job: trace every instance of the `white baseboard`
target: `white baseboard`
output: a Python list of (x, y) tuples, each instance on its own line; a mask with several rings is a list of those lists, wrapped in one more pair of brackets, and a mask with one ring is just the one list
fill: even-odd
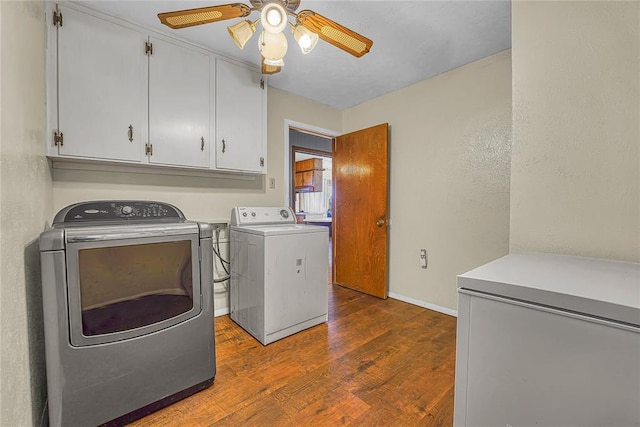
[[(450, 316), (457, 317), (457, 310), (454, 310), (419, 300), (408, 297), (390, 292), (387, 295), (391, 298), (412, 304), (418, 306), (442, 313)], [(225, 307), (214, 311), (214, 317), (217, 317), (229, 314), (230, 312), (229, 308)]]
[(229, 314), (230, 312), (229, 308), (227, 307), (226, 307), (214, 311), (214, 317), (217, 317)]
[(457, 310), (453, 310), (451, 309), (426, 302), (390, 292), (388, 292), (388, 297), (395, 299), (438, 312), (455, 317), (457, 317), (458, 313)]

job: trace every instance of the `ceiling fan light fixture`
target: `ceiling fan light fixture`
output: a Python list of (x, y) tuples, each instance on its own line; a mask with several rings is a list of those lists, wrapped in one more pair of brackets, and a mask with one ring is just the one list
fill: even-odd
[(302, 26), (298, 24), (292, 30), (294, 38), (300, 47), (303, 54), (307, 54), (311, 52), (315, 47), (317, 43), (319, 38), (317, 34)]
[(284, 64), (283, 57), (287, 54), (288, 42), (283, 32), (285, 27), (290, 26), (295, 40), (304, 55), (308, 54), (314, 49), (320, 39), (356, 57), (361, 57), (370, 51), (373, 41), (311, 10), (296, 12), (302, 0), (249, 0), (251, 7), (242, 3), (236, 3), (159, 13), (157, 15), (161, 23), (173, 29), (178, 29), (248, 16), (253, 12), (260, 12), (260, 18), (254, 21), (248, 19), (227, 27), (228, 32), (235, 44), (242, 50), (256, 31), (257, 24), (261, 20), (263, 29), (260, 34), (258, 42), (259, 51), (264, 59), (261, 61), (263, 74), (271, 74), (279, 72)]
[(235, 44), (242, 50), (247, 42), (252, 36), (256, 30), (255, 24), (249, 20), (244, 20), (234, 25), (227, 27), (228, 32)]
[(287, 17), (286, 10), (278, 3), (268, 3), (263, 8), (261, 12), (261, 19), (263, 27), (265, 30), (271, 33), (281, 33), (287, 25)]
[(275, 67), (282, 67), (285, 65), (283, 59), (284, 58), (281, 58), (277, 60), (273, 60), (265, 58), (264, 58), (263, 62), (266, 66)]
[(276, 66), (270, 65), (265, 63), (265, 59), (266, 58), (262, 57), (261, 69), (261, 73), (269, 75), (277, 73), (281, 71), (282, 66)]
[(281, 66), (285, 63), (279, 63), (286, 54), (288, 47), (287, 39), (283, 33), (271, 33), (267, 31), (263, 31), (260, 36), (258, 42), (259, 46), (259, 50), (268, 65)]

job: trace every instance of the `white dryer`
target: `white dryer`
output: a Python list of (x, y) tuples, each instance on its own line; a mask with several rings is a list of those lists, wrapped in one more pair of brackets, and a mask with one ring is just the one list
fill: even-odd
[(326, 321), (328, 317), (328, 227), (296, 224), (294, 212), (289, 207), (234, 207), (232, 211), (230, 225), (230, 259), (231, 267), (230, 290), (230, 318), (265, 345)]

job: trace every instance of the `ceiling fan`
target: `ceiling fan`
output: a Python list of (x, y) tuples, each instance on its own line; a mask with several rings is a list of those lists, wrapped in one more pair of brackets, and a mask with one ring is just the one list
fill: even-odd
[[(311, 10), (296, 12), (301, 0), (250, 0), (251, 6), (241, 3), (235, 3), (162, 13), (157, 14), (162, 23), (173, 29), (178, 29), (232, 19), (246, 17), (255, 11), (260, 12), (260, 17), (254, 21), (244, 20), (227, 28), (230, 35), (237, 46), (242, 49), (255, 32), (257, 23), (261, 22), (263, 30), (259, 37), (259, 49), (262, 56), (262, 74), (273, 74), (279, 72), (284, 64), (283, 59), (288, 47), (283, 31), (287, 26), (291, 27), (294, 38), (305, 55), (315, 47), (319, 38), (359, 58), (368, 52), (374, 43), (369, 39)], [(289, 22), (288, 16), (295, 18), (295, 23)]]

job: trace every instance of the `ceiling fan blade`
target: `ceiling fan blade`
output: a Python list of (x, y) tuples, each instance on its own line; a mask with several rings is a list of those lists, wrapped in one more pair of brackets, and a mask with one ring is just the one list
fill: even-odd
[(261, 68), (261, 73), (270, 75), (273, 74), (280, 72), (282, 68), (281, 66), (267, 65), (264, 61), (264, 57), (262, 57)]
[(369, 52), (373, 44), (371, 40), (311, 10), (305, 10), (298, 13), (298, 22), (306, 28), (318, 34), (319, 38), (357, 57), (360, 57)]
[(177, 11), (161, 13), (158, 14), (161, 23), (173, 29), (177, 29), (204, 24), (236, 18), (244, 17), (250, 14), (251, 10), (247, 5), (240, 3), (232, 3), (223, 5), (199, 8)]

